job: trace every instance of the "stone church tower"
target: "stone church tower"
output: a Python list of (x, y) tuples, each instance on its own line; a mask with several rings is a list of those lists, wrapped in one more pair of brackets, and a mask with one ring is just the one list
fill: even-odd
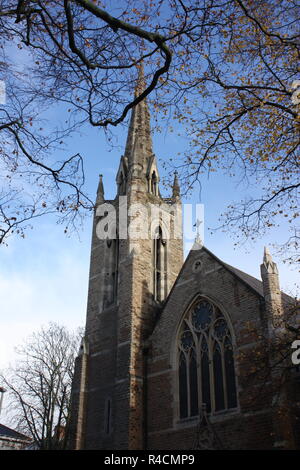
[[(126, 145), (116, 177), (117, 193), (114, 200), (105, 200), (103, 181), (100, 175), (96, 200), (91, 251), (86, 329), (76, 364), (73, 385), (70, 429), (71, 447), (77, 449), (245, 449), (300, 448), (300, 377), (293, 378), (293, 370), (288, 354), (278, 370), (277, 344), (282, 335), (284, 322), (294, 307), (292, 299), (280, 290), (278, 268), (266, 248), (259, 280), (222, 261), (206, 248), (196, 243), (183, 263), (180, 188), (175, 174), (171, 198), (162, 198), (159, 188), (159, 173), (152, 147), (149, 110), (145, 99), (132, 110)], [(135, 93), (139, 95), (145, 84), (141, 68)], [(282, 364), (288, 373), (282, 384)]]
[[(79, 388), (73, 399), (73, 409), (78, 410), (75, 448), (140, 449), (144, 447), (144, 427), (145, 417), (144, 408), (145, 392), (144, 388), (145, 368), (144, 356), (146, 345), (145, 341), (153, 329), (160, 304), (167, 297), (183, 263), (183, 249), (181, 219), (181, 206), (178, 182), (175, 174), (172, 197), (162, 198), (159, 188), (159, 174), (152, 146), (149, 109), (145, 99), (133, 109), (124, 154), (121, 158), (116, 178), (117, 194), (114, 200), (105, 200), (101, 174), (98, 188), (93, 227), (86, 326), (86, 333), (82, 346), (82, 352), (77, 361), (75, 380)], [(98, 222), (105, 224), (106, 211), (108, 207), (116, 209), (114, 236), (99, 240), (96, 229)], [(144, 85), (143, 70), (140, 69), (138, 84), (134, 94), (139, 94)], [(177, 214), (172, 211), (175, 203)], [(171, 237), (170, 231), (177, 236)]]

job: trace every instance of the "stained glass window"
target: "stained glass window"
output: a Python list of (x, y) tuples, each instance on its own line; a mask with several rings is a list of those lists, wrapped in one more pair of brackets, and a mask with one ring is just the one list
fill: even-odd
[(233, 349), (231, 333), (224, 315), (215, 305), (205, 299), (201, 298), (190, 308), (181, 325), (178, 344), (180, 419), (197, 416), (202, 405), (205, 404), (207, 412), (215, 412), (227, 410), (237, 407), (237, 399)]
[(180, 418), (182, 419), (187, 417), (188, 415), (187, 392), (187, 371), (185, 355), (182, 352), (179, 357), (179, 384), (180, 406)]
[(166, 295), (167, 282), (166, 281), (167, 277), (166, 276), (167, 271), (166, 262), (166, 244), (163, 236), (161, 227), (158, 227), (156, 230), (153, 242), (153, 291), (154, 299), (158, 301), (163, 301)]

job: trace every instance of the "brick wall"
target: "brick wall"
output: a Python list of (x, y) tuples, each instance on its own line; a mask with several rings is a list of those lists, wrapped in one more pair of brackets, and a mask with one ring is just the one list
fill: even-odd
[[(271, 389), (270, 385), (257, 371), (251, 375), (253, 364), (266, 359), (266, 324), (261, 296), (246, 285), (222, 265), (205, 250), (191, 252), (175, 285), (152, 335), (148, 369), (148, 446), (152, 449), (192, 449), (196, 434), (197, 420), (192, 419), (180, 421), (178, 417), (178, 392), (176, 364), (176, 339), (177, 331), (185, 311), (197, 295), (204, 296), (219, 307), (232, 324), (235, 346), (235, 362), (238, 390), (238, 409), (231, 412), (225, 412), (210, 418), (224, 448), (243, 449), (271, 448), (273, 440), (272, 436)], [(193, 272), (193, 265), (196, 259), (201, 259), (201, 268), (197, 273)]]

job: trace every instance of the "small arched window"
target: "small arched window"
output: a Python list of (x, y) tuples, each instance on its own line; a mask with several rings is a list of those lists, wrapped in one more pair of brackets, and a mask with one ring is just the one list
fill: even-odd
[(116, 301), (117, 300), (118, 288), (118, 284), (119, 264), (119, 241), (118, 234), (116, 238), (112, 240), (112, 301)]
[(178, 359), (180, 419), (197, 416), (205, 403), (208, 414), (237, 407), (237, 399), (232, 338), (226, 319), (220, 310), (212, 303), (202, 298), (197, 301), (188, 312), (183, 321), (180, 329), (178, 343)]
[(123, 195), (126, 194), (126, 181), (124, 177), (122, 170), (119, 176), (118, 187), (119, 188), (118, 191), (119, 195)]
[(166, 265), (167, 261), (166, 256), (166, 239), (164, 241), (161, 227), (159, 226), (156, 230), (154, 235), (153, 246), (153, 282), (154, 290), (153, 288), (154, 299), (158, 301), (163, 301), (167, 294), (166, 290), (167, 288), (167, 272)]
[(157, 176), (155, 171), (153, 171), (151, 177), (151, 193), (155, 195), (157, 195)]
[(119, 241), (118, 234), (116, 234), (116, 238), (112, 239), (107, 239), (107, 249), (105, 255), (105, 263), (106, 271), (104, 285), (103, 308), (106, 308), (117, 302), (118, 290), (119, 264)]
[(111, 400), (112, 399), (108, 398), (105, 403), (104, 418), (104, 431), (106, 435), (110, 435), (112, 430), (112, 405)]

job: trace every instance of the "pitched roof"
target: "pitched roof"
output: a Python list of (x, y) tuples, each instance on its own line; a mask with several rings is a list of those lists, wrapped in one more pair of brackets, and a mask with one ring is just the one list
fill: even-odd
[[(204, 250), (218, 262), (226, 269), (232, 273), (233, 275), (239, 279), (251, 289), (261, 297), (264, 298), (263, 285), (262, 281), (226, 263), (220, 259), (208, 249), (204, 246), (200, 249)], [(192, 249), (188, 255), (170, 292), (166, 300), (165, 304), (167, 303), (168, 299), (180, 276), (189, 257), (195, 253)], [(282, 298), (286, 303), (290, 303), (294, 299), (286, 293), (282, 292)]]
[(26, 440), (30, 440), (30, 438), (4, 425), (0, 424), (0, 438), (2, 437), (6, 437), (15, 439)]
[[(254, 292), (259, 295), (260, 298), (264, 299), (263, 286), (263, 282), (256, 278), (226, 263), (221, 260), (209, 250), (204, 246), (200, 249), (205, 251), (221, 265), (250, 288)], [(178, 281), (179, 280), (188, 260), (197, 251), (191, 250), (190, 251), (184, 262), (178, 275), (168, 295), (163, 304), (160, 308), (156, 320), (154, 328), (155, 328), (157, 323), (158, 323), (162, 313), (166, 306)], [(285, 305), (291, 304), (295, 300), (291, 296), (281, 291), (282, 299)]]
[(250, 275), (228, 264), (221, 261), (222, 265), (235, 275), (237, 277), (245, 283), (263, 297), (264, 296), (263, 291), (263, 286), (262, 281), (261, 281)]
[[(218, 258), (205, 247), (202, 247), (222, 265), (227, 269), (234, 275), (247, 285), (262, 297), (264, 298), (263, 285), (262, 281), (224, 262)], [(281, 290), (282, 299), (285, 303), (289, 304), (290, 302), (294, 300), (291, 296), (282, 291)]]
[(226, 269), (232, 273), (233, 275), (239, 279), (254, 291), (262, 297), (264, 297), (263, 290), (263, 286), (262, 281), (261, 281), (250, 275), (226, 263), (219, 258), (217, 256), (204, 246), (201, 249), (205, 251)]
[[(263, 290), (263, 285), (262, 281), (259, 280), (248, 274), (243, 272), (236, 268), (226, 264), (227, 263), (221, 263), (224, 265), (236, 276), (240, 279), (259, 294), (260, 296), (264, 297)], [(292, 301), (293, 302), (296, 300), (291, 296), (282, 291), (281, 292), (281, 297), (284, 305), (290, 305)]]

